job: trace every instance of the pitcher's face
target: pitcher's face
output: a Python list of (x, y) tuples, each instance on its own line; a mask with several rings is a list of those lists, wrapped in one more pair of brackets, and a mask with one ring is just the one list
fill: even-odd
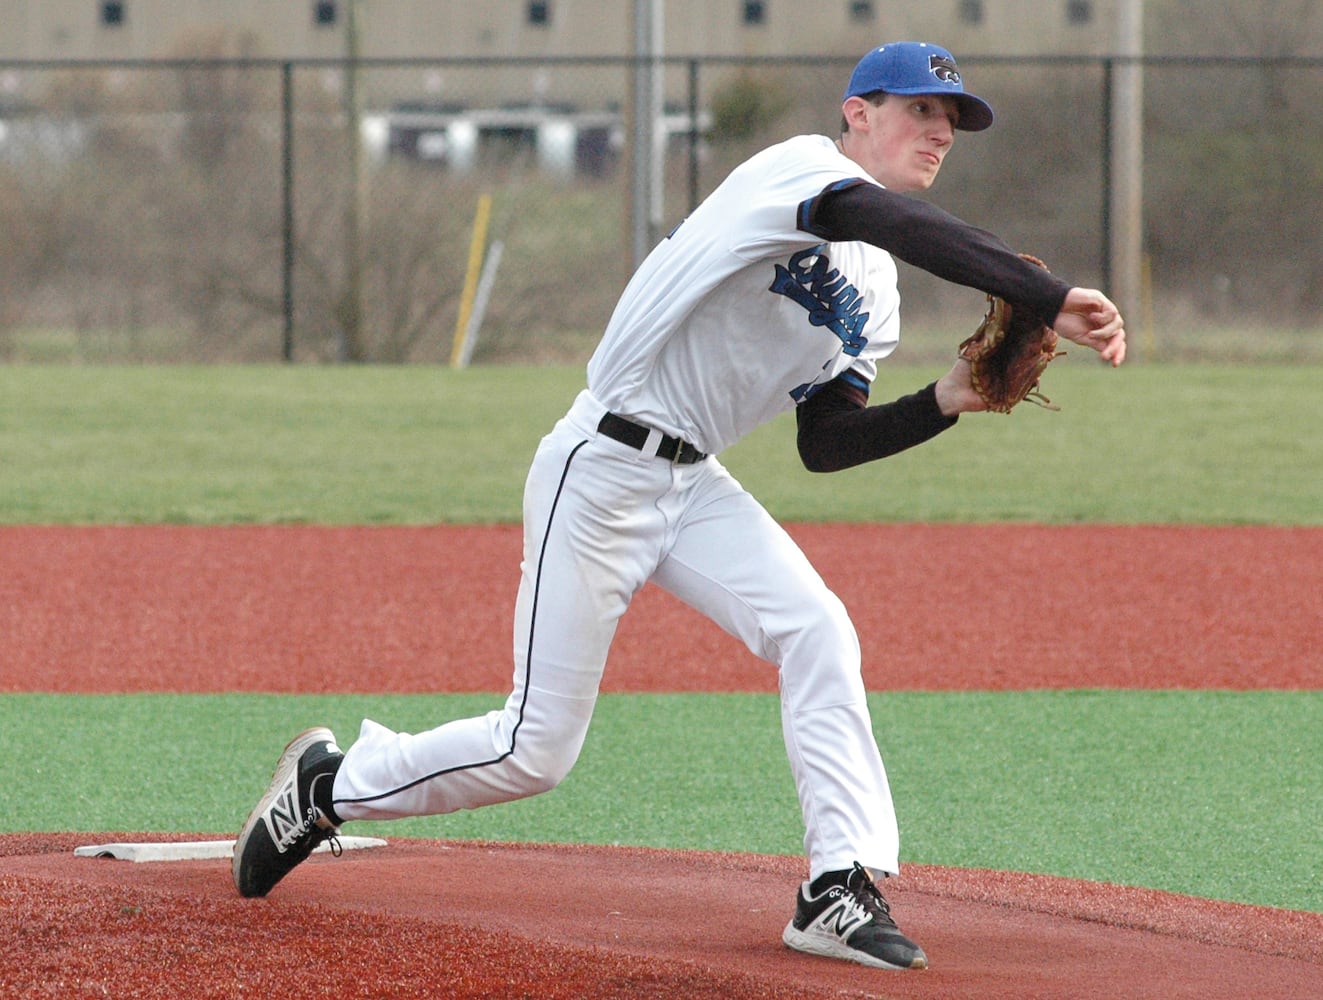
[(843, 141), (843, 150), (875, 179), (889, 189), (898, 192), (924, 191), (932, 185), (952, 144), (959, 113), (955, 98), (940, 94), (920, 95), (887, 95), (881, 104), (875, 105), (861, 98), (849, 98), (843, 108), (850, 126)]

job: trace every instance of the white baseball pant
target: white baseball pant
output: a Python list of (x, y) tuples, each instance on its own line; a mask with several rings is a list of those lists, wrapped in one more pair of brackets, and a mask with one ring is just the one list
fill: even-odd
[(616, 625), (637, 591), (650, 579), (719, 624), (779, 670), (784, 739), (802, 810), (811, 877), (860, 862), (879, 872), (898, 872), (898, 832), (888, 780), (872, 731), (861, 675), (859, 644), (846, 610), (789, 536), (713, 456), (692, 465), (674, 464), (596, 433), (604, 407), (585, 390), (538, 448), (525, 488), (522, 575), (515, 609), (513, 687), (503, 708), (479, 717), (454, 721), (420, 734), (399, 733), (366, 719), (335, 780), (334, 809), (344, 821), (442, 814), (521, 798), (549, 790), (567, 775), (582, 748)]

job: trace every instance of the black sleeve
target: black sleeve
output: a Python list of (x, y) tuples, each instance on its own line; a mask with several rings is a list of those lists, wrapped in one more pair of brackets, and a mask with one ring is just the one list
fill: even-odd
[(834, 185), (801, 206), (800, 217), (803, 230), (828, 241), (861, 241), (880, 247), (900, 259), (944, 279), (998, 296), (1036, 313), (1044, 322), (1051, 323), (1060, 311), (1070, 285), (1024, 260), (997, 236), (968, 224), (929, 203), (861, 181), (853, 184)]
[(797, 447), (804, 466), (811, 472), (834, 472), (892, 455), (926, 441), (955, 424), (958, 418), (943, 415), (937, 405), (934, 383), (915, 393), (886, 404), (867, 406), (865, 393), (838, 377), (797, 407)]

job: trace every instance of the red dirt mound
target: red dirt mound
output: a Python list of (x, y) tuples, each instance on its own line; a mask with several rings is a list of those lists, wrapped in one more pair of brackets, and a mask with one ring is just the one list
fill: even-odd
[(933, 964), (927, 972), (889, 973), (793, 953), (778, 942), (800, 876), (798, 859), (635, 849), (401, 841), (383, 849), (312, 859), (262, 901), (236, 897), (225, 861), (135, 863), (73, 857), (72, 848), (88, 836), (0, 838), (0, 931), (0, 994), (7, 996), (237, 997), (250, 995), (363, 997), (722, 998), (940, 997), (944, 1000), (1022, 998), (1299, 998), (1312, 995), (1323, 976), (1323, 915), (1205, 902), (1141, 890), (1028, 876), (913, 866), (886, 889), (902, 925), (926, 946)]

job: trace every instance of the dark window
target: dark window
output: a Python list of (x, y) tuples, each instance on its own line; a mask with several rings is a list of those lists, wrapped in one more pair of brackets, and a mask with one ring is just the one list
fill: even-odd
[(766, 4), (760, 0), (746, 0), (743, 4), (743, 22), (747, 25), (763, 25), (766, 20)]
[(124, 24), (126, 16), (125, 4), (116, 0), (108, 0), (101, 4), (100, 11), (101, 23), (106, 26), (118, 27)]
[(958, 7), (958, 17), (963, 23), (976, 25), (984, 23), (984, 12), (982, 0), (960, 0)]
[(527, 14), (528, 24), (536, 26), (545, 26), (549, 24), (551, 19), (550, 3), (542, 0), (531, 0), (528, 5)]
[(1075, 25), (1090, 24), (1093, 19), (1093, 6), (1090, 0), (1069, 0), (1066, 4), (1066, 16), (1068, 23)]
[(849, 4), (849, 12), (851, 20), (857, 22), (870, 22), (874, 20), (876, 15), (874, 3), (870, 0), (853, 0)]
[(334, 0), (319, 0), (313, 4), (313, 15), (314, 23), (319, 26), (329, 26), (335, 24), (337, 17), (337, 9)]

